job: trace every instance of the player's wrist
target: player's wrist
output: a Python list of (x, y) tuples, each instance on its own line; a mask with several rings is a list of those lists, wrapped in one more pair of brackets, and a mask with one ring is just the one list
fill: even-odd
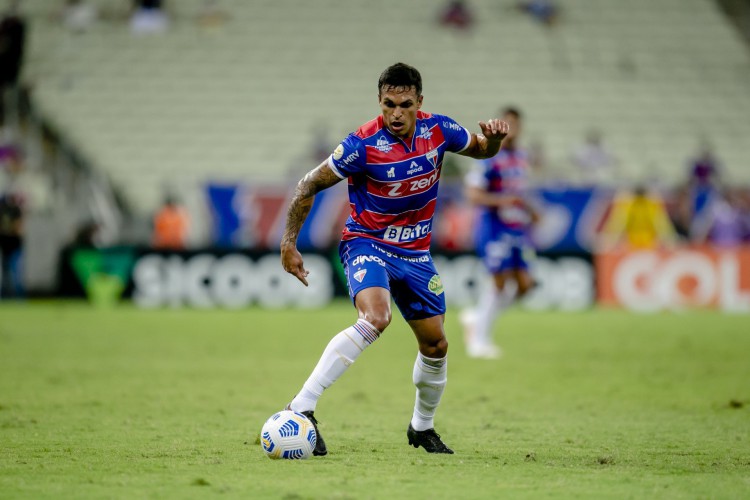
[(280, 248), (282, 252), (283, 252), (296, 249), (296, 237), (285, 237), (281, 239)]

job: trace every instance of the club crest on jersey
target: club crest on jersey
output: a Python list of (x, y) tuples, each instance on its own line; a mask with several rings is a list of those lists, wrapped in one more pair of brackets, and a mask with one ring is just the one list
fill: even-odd
[(366, 275), (367, 271), (366, 269), (361, 269), (353, 274), (353, 276), (357, 282), (361, 283)]
[(440, 276), (436, 274), (432, 276), (432, 277), (428, 283), (428, 290), (433, 293), (437, 295), (442, 294), (444, 290), (442, 282)]
[(335, 160), (339, 160), (343, 156), (344, 150), (343, 144), (339, 144), (335, 149), (333, 153), (333, 159)]
[(437, 160), (438, 154), (437, 150), (430, 150), (426, 155), (426, 157), (435, 168), (437, 167)]
[(428, 140), (432, 137), (432, 133), (427, 125), (423, 123), (420, 128), (420, 133), (418, 137)]
[(381, 135), (377, 140), (375, 148), (384, 153), (390, 152), (392, 148), (389, 142), (385, 137)]

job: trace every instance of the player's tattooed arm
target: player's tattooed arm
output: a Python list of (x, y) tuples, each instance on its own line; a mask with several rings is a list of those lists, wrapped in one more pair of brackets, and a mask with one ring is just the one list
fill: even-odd
[(335, 174), (325, 161), (305, 175), (298, 183), (288, 209), (285, 229), (280, 245), (282, 265), (287, 272), (295, 276), (306, 286), (308, 285), (306, 278), (309, 273), (304, 267), (302, 257), (296, 247), (296, 242), (301, 228), (310, 212), (314, 200), (315, 194), (336, 184), (342, 179)]
[(341, 179), (331, 170), (326, 161), (306, 174), (297, 185), (287, 213), (286, 227), (282, 241), (282, 245), (295, 245), (300, 230), (309, 213), (313, 203), (315, 194), (338, 183)]
[(477, 159), (482, 159), (494, 157), (500, 149), (503, 139), (509, 134), (509, 124), (499, 119), (491, 119), (486, 122), (478, 122), (482, 132), (481, 134), (473, 134), (469, 146), (463, 151), (460, 154)]

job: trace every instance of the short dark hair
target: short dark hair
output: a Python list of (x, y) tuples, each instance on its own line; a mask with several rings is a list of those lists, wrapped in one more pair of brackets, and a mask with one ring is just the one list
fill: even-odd
[(422, 87), (422, 80), (419, 72), (416, 68), (400, 62), (386, 68), (381, 74), (378, 83), (378, 91), (379, 95), (384, 87), (404, 87), (408, 88), (415, 87), (417, 95), (421, 95)]
[(507, 106), (509, 107), (505, 107), (502, 111), (502, 116), (509, 114), (513, 116), (517, 119), (521, 119), (522, 118), (522, 114), (518, 108), (511, 106)]

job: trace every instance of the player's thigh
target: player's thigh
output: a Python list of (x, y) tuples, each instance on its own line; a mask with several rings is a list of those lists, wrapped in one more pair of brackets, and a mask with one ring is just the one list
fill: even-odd
[(390, 324), (391, 316), (389, 274), (387, 268), (389, 264), (374, 251), (370, 245), (354, 242), (342, 250), (341, 254), (350, 296), (358, 312), (359, 317), (365, 319), (381, 332)]
[(423, 257), (421, 261), (399, 261), (398, 268), (390, 284), (391, 292), (394, 300), (402, 315), (407, 321), (423, 319), (444, 314), (446, 310), (445, 295), (441, 279), (430, 256), (428, 255)]
[(357, 295), (363, 290), (373, 287), (381, 287), (389, 290), (389, 277), (385, 260), (376, 254), (372, 248), (361, 244), (350, 244), (346, 250), (341, 253), (342, 259), (342, 263), (346, 277), (350, 297), (355, 304)]

